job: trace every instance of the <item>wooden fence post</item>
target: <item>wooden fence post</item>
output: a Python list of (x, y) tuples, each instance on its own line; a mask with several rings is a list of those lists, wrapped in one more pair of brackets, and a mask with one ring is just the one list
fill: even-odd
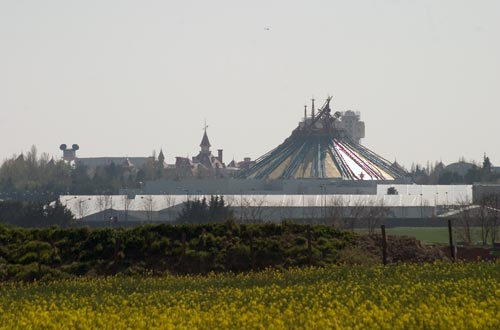
[(454, 261), (456, 260), (455, 251), (453, 244), (453, 240), (452, 227), (451, 219), (448, 219), (448, 227), (449, 239), (449, 243), (451, 255), (452, 261)]
[(381, 225), (382, 239), (382, 260), (384, 265), (388, 264), (387, 263), (387, 240), (386, 236), (385, 225)]

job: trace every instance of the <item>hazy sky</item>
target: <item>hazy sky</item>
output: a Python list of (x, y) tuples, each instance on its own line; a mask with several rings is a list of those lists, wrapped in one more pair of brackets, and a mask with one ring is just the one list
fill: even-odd
[(28, 150), (33, 143), (42, 151), (60, 157), (60, 143), (80, 144), (79, 156), (147, 156), (162, 147), (169, 163), (177, 156), (194, 156), (198, 153), (205, 118), (213, 150), (223, 147), (226, 162), (248, 156), (255, 158), (281, 143), (296, 126), (303, 113), (303, 106), (313, 95), (321, 104), (328, 94), (333, 95), (333, 110), (358, 110), (366, 124), (364, 144), (391, 161), (395, 159), (407, 166), (414, 162), (441, 160), (448, 164), (463, 156), (480, 161), (485, 151), (495, 165), (500, 165), (500, 143), (498, 131), (500, 117), (500, 1), (415, 0), (411, 1), (186, 1), (0, 0), (0, 160)]

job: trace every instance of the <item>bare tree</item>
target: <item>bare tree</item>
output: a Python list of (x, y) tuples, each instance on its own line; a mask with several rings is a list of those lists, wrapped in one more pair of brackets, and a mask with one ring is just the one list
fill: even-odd
[(473, 224), (473, 220), (471, 216), (471, 211), (472, 207), (471, 200), (467, 197), (456, 201), (459, 207), (459, 212), (457, 220), (458, 220), (458, 228), (456, 229), (457, 233), (463, 242), (470, 244), (472, 241), (472, 234), (471, 232)]
[(89, 205), (86, 203), (91, 200), (91, 198), (87, 198), (85, 199), (78, 199), (76, 207), (78, 218), (80, 220), (86, 216), (88, 212), (89, 208)]
[(382, 223), (383, 219), (390, 215), (391, 212), (389, 208), (384, 205), (383, 198), (378, 201), (372, 201), (367, 203), (366, 208), (366, 212), (363, 213), (364, 219), (364, 223), (366, 224), (369, 234), (375, 234), (375, 229), (379, 227)]
[(345, 206), (343, 198), (341, 195), (333, 195), (330, 199), (326, 201), (325, 210), (326, 216), (331, 224), (340, 228), (347, 228), (347, 225), (345, 221), (346, 218), (344, 212)]
[(305, 212), (305, 216), (309, 221), (318, 217), (318, 206), (315, 197), (308, 197), (305, 202), (305, 207), (306, 205)]
[(241, 204), (241, 211), (243, 214), (242, 219), (255, 221), (262, 220), (265, 205), (267, 196), (265, 195), (254, 195), (242, 197)]
[(97, 195), (95, 201), (95, 205), (102, 217), (103, 222), (105, 219), (105, 213), (104, 211), (106, 210), (105, 203), (105, 196), (103, 195)]
[(476, 225), (480, 227), (480, 231), (481, 239), (483, 245), (487, 245), (488, 239), (491, 239), (492, 244), (496, 241), (498, 229), (498, 224), (497, 217), (498, 213), (497, 204), (498, 197), (494, 194), (487, 195), (482, 195), (479, 201), (479, 207)]
[(353, 205), (350, 206), (350, 212), (349, 217), (347, 220), (348, 228), (352, 231), (354, 231), (355, 227), (359, 224), (360, 220), (364, 218), (366, 210), (366, 200), (364, 199), (359, 198), (354, 201)]
[(130, 205), (132, 201), (127, 194), (121, 196), (123, 204), (124, 212), (124, 221), (128, 221), (128, 218)]
[(174, 220), (175, 214), (173, 210), (172, 209), (173, 205), (174, 207), (176, 202), (175, 198), (171, 195), (164, 195), (164, 197), (167, 213), (167, 220), (171, 221)]
[(281, 221), (281, 213), (280, 215), (281, 209), (281, 203), (276, 204), (278, 205), (269, 205), (269, 207), (265, 208), (265, 214), (266, 220), (271, 220), (276, 218), (280, 218)]
[(113, 214), (113, 207), (114, 205), (113, 196), (109, 195), (105, 195), (104, 198), (104, 209), (109, 211), (107, 215), (107, 218), (108, 220), (112, 218)]
[(146, 213), (148, 223), (149, 221), (150, 223), (153, 219), (153, 216), (154, 202), (153, 198), (150, 194), (149, 196), (141, 196), (143, 209)]
[(289, 199), (285, 197), (286, 198), (280, 205), (280, 216), (281, 220), (288, 220), (292, 218), (293, 216), (293, 212), (292, 201)]
[(499, 221), (498, 216), (499, 206), (498, 202), (499, 198), (498, 197), (498, 193), (494, 195), (492, 203), (494, 205), (493, 207), (494, 209), (492, 213), (493, 213), (493, 218), (491, 222), (491, 243), (492, 245), (497, 242), (496, 241), (498, 236), (499, 226)]
[(479, 206), (478, 207), (478, 213), (476, 217), (475, 218), (474, 224), (480, 228), (480, 235), (482, 244), (485, 245), (487, 244), (487, 240), (489, 235), (490, 226), (489, 222), (490, 222), (489, 212), (488, 208), (484, 199), (482, 199)]

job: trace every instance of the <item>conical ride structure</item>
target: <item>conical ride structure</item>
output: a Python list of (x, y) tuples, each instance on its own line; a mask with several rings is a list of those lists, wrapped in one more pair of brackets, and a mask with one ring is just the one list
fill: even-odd
[(332, 114), (330, 106), (331, 97), (328, 97), (322, 108), (315, 112), (313, 99), (310, 117), (305, 106), (304, 113), (304, 119), (286, 140), (280, 145), (257, 159), (254, 165), (240, 172), (238, 177), (252, 179), (314, 179), (363, 180), (395, 180), (403, 178), (406, 173), (401, 167), (395, 165), (359, 143), (360, 137), (364, 137), (364, 123), (357, 121), (352, 122), (348, 119), (355, 117), (358, 121), (360, 116), (351, 111), (344, 113), (336, 112)]

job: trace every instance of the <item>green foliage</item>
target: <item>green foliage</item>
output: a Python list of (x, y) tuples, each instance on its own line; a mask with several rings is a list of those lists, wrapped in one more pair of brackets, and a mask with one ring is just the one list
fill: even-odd
[(394, 187), (389, 187), (387, 190), (387, 195), (398, 195), (398, 192), (396, 188)]
[(39, 156), (35, 146), (25, 155), (15, 156), (10, 159), (5, 160), (0, 167), (0, 190), (4, 195), (16, 198), (29, 200), (38, 197), (43, 201), (54, 200), (59, 193), (66, 192), (71, 182), (71, 166), (61, 161), (50, 160), (48, 154), (43, 154)]
[(158, 163), (152, 160), (148, 162), (140, 169), (132, 169), (112, 163), (94, 168), (90, 168), (79, 162), (73, 164), (60, 160), (51, 159), (47, 153), (39, 155), (34, 145), (29, 152), (5, 160), (0, 167), (0, 199), (27, 200), (45, 202), (55, 200), (59, 195), (68, 194), (81, 195), (85, 194), (106, 193), (110, 194), (118, 192), (120, 188), (138, 188), (140, 181), (156, 179), (162, 176), (158, 170)]
[[(290, 224), (283, 225), (269, 224), (238, 224), (231, 220), (221, 223), (215, 223), (196, 225), (148, 225), (126, 229), (57, 228), (25, 229), (0, 225), (0, 280), (31, 280), (45, 277), (82, 275), (93, 276), (123, 273), (137, 274), (148, 271), (155, 273), (202, 273), (226, 271), (238, 272), (263, 269), (270, 267), (282, 268), (313, 264), (320, 265), (336, 263), (339, 250), (353, 244), (353, 234), (325, 226), (308, 227), (304, 225)], [(311, 249), (307, 248), (309, 236)]]
[(455, 184), (462, 184), (464, 181), (464, 177), (461, 176), (455, 172), (445, 171), (443, 171), (438, 180), (438, 184), (446, 185)]
[(484, 183), (493, 182), (500, 182), (500, 174), (493, 171), (492, 170), (493, 165), (488, 157), (485, 154), (482, 165), (477, 163), (469, 169), (464, 175), (445, 169), (444, 164), (440, 162), (433, 164), (428, 163), (427, 166), (413, 165), (409, 173), (412, 181), (418, 184), (471, 184), (480, 182)]
[(379, 259), (372, 255), (366, 253), (365, 251), (358, 247), (350, 247), (339, 251), (338, 256), (338, 261), (340, 264), (353, 265), (374, 265), (379, 263)]
[(183, 207), (177, 219), (180, 223), (195, 223), (218, 222), (228, 220), (233, 218), (233, 213), (230, 209), (230, 205), (226, 204), (223, 196), (212, 196), (208, 204), (207, 203), (206, 198), (189, 200), (183, 203)]
[(65, 227), (72, 225), (74, 222), (74, 218), (70, 210), (61, 204), (59, 200), (55, 200), (57, 201), (48, 205), (39, 202), (15, 201), (0, 201), (0, 223), (9, 224), (24, 227), (46, 227), (55, 225)]

